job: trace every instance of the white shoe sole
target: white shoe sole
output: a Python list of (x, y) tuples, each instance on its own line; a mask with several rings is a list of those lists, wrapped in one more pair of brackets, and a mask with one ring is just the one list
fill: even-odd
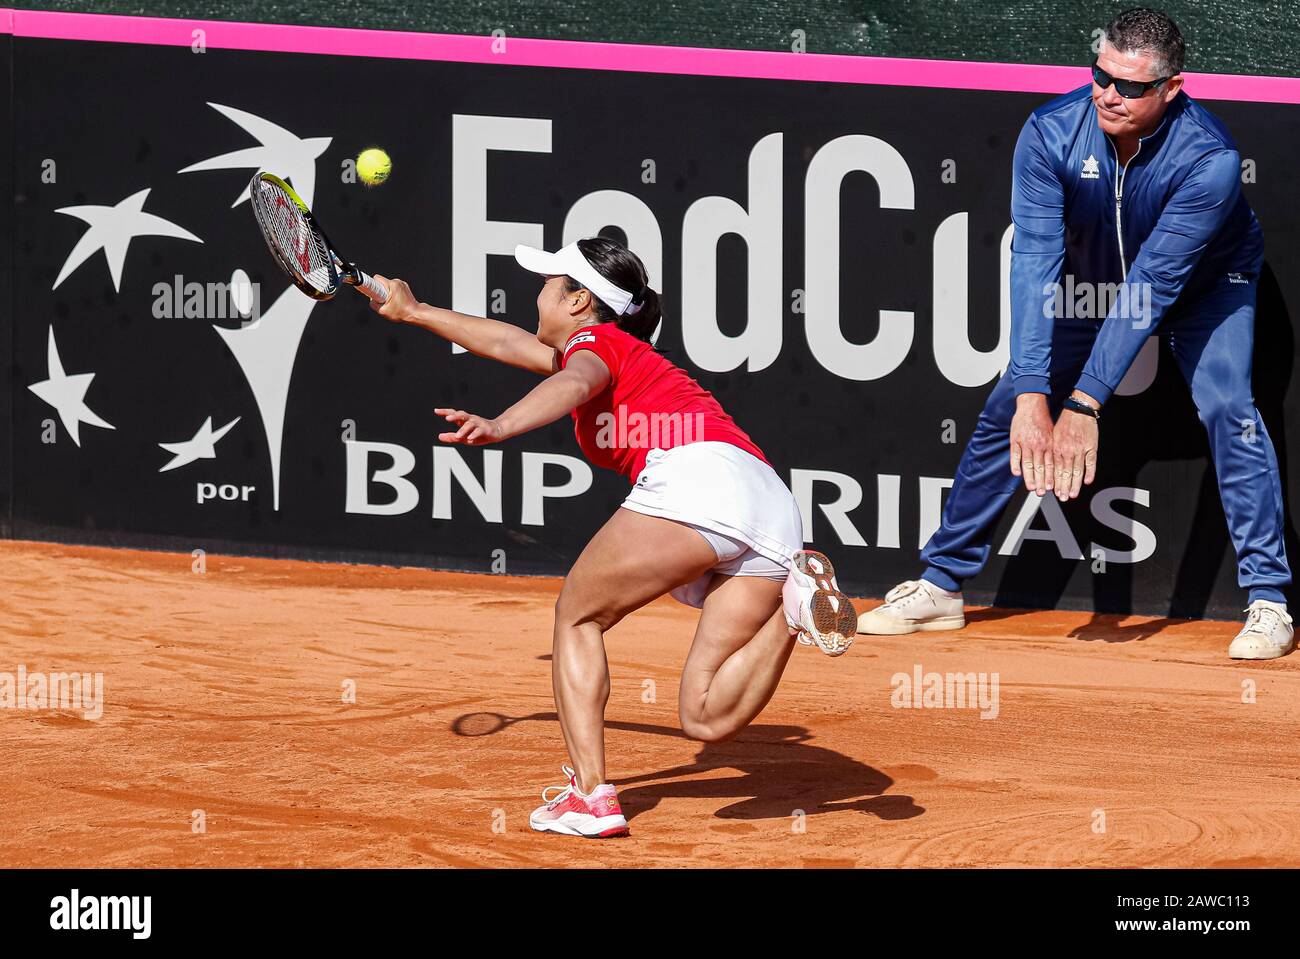
[(549, 832), (586, 838), (598, 838), (628, 834), (628, 825), (624, 816), (616, 815), (601, 817), (593, 817), (567, 812), (554, 820), (537, 821), (530, 816), (529, 824), (534, 831)]
[(959, 630), (966, 625), (964, 613), (923, 621), (900, 620), (884, 615), (875, 615), (877, 611), (873, 610), (862, 614), (858, 621), (858, 630), (859, 634), (878, 635), (905, 635), (919, 632)]
[(1239, 650), (1234, 652), (1230, 645), (1229, 654), (1231, 659), (1245, 661), (1265, 661), (1280, 658), (1292, 652), (1295, 646), (1294, 642), (1285, 647), (1269, 647), (1265, 649), (1246, 651)]
[(800, 596), (800, 608), (801, 620), (807, 595), (806, 606), (811, 623), (800, 622), (799, 630), (821, 650), (832, 657), (842, 655), (849, 648), (858, 632), (857, 612), (851, 601), (834, 584), (835, 572), (830, 560), (821, 553), (810, 550), (802, 550), (795, 554), (789, 576)]

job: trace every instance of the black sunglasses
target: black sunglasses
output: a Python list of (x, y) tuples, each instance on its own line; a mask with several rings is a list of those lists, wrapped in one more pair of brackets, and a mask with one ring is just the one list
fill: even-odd
[(1150, 81), (1142, 81), (1114, 78), (1098, 66), (1098, 61), (1095, 57), (1091, 67), (1093, 79), (1096, 84), (1104, 89), (1108, 87), (1113, 83), (1117, 92), (1125, 99), (1135, 99), (1143, 97), (1148, 90), (1156, 88), (1171, 79), (1172, 75)]

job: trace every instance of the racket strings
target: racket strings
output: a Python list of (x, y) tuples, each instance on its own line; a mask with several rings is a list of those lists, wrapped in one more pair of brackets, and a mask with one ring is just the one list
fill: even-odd
[(250, 193), (255, 217), (272, 252), (288, 270), (314, 289), (327, 294), (334, 291), (339, 283), (331, 255), (322, 238), (303, 215), (291, 197), (274, 184), (261, 180)]

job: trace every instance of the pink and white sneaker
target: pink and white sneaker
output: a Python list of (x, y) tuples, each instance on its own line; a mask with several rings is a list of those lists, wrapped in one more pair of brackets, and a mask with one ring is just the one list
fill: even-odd
[[(568, 786), (551, 786), (542, 791), (543, 804), (531, 813), (529, 822), (532, 829), (588, 838), (601, 838), (629, 835), (628, 821), (622, 814), (615, 787), (607, 783), (599, 785), (588, 795), (582, 795), (576, 785), (576, 776), (573, 768), (566, 765), (561, 768), (569, 778)], [(551, 790), (560, 790), (554, 798), (547, 798)]]
[(842, 655), (853, 642), (857, 632), (857, 613), (851, 601), (838, 589), (833, 566), (827, 556), (812, 550), (800, 550), (794, 554), (792, 565), (782, 591), (785, 616), (790, 631), (803, 645), (814, 645), (832, 657)]

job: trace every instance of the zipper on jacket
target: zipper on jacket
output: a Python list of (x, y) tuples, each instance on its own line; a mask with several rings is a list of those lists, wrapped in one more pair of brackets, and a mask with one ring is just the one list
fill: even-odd
[[(1127, 165), (1120, 165), (1118, 157), (1118, 150), (1111, 138), (1107, 137), (1115, 157), (1118, 170), (1116, 180), (1115, 199), (1116, 230), (1121, 263), (1122, 279), (1127, 282), (1127, 269), (1122, 232), (1122, 206), (1124, 178), (1127, 170)], [(1138, 144), (1138, 148), (1130, 159), (1129, 164), (1137, 157), (1142, 145), (1141, 138)]]

